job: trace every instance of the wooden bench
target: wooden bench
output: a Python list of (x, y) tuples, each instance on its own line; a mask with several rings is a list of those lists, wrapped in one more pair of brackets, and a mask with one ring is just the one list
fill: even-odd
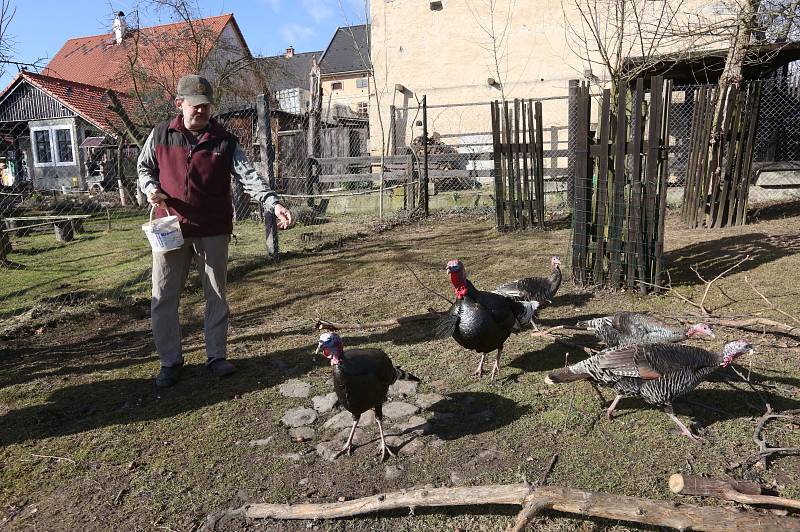
[(14, 217), (9, 217), (4, 219), (6, 226), (2, 233), (18, 232), (21, 235), (28, 234), (30, 229), (38, 227), (53, 225), (54, 229), (56, 240), (63, 242), (67, 242), (73, 240), (74, 234), (83, 232), (83, 221), (92, 215), (84, 214), (86, 215), (49, 215)]

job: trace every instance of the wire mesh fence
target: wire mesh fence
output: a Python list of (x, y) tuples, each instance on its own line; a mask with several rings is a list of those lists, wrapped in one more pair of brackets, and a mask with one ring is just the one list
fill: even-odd
[[(749, 201), (751, 205), (800, 199), (800, 178), (797, 171), (800, 167), (800, 76), (780, 77), (761, 80), (762, 90), (759, 108), (749, 195)], [(698, 93), (702, 89), (714, 89), (714, 85), (682, 85), (673, 87), (670, 115), (669, 183), (671, 187), (682, 187), (686, 181), (686, 173), (689, 161), (692, 120)]]

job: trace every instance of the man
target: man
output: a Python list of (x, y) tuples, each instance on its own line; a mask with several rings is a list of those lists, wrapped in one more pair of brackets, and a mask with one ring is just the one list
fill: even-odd
[(216, 376), (226, 377), (235, 371), (235, 366), (226, 360), (229, 308), (226, 299), (226, 273), (229, 241), (233, 226), (231, 176), (239, 181), (250, 196), (276, 215), (278, 227), (285, 230), (293, 220), (288, 209), (279, 203), (277, 196), (262, 177), (258, 175), (239, 145), (237, 139), (211, 118), (213, 93), (210, 83), (201, 76), (188, 75), (181, 78), (177, 86), (175, 104), (180, 113), (173, 120), (159, 124), (151, 132), (142, 148), (138, 161), (139, 187), (156, 209), (168, 208), (170, 213), (178, 216), (185, 242), (181, 248), (166, 252), (153, 252), (151, 318), (154, 340), (162, 365), (155, 384), (163, 388), (174, 385), (183, 362), (180, 325), (178, 312), (180, 296), (193, 258), (197, 262), (206, 301), (204, 328), (207, 357), (206, 367)]

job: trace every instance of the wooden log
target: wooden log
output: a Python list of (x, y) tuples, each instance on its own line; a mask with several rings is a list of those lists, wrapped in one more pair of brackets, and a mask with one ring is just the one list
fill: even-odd
[(726, 508), (713, 508), (690, 505), (677, 505), (672, 502), (586, 491), (556, 486), (533, 487), (521, 484), (407, 490), (371, 496), (342, 502), (313, 504), (249, 504), (244, 511), (248, 518), (294, 519), (330, 519), (405, 508), (481, 505), (520, 505), (536, 500), (536, 506), (566, 513), (683, 529), (718, 531), (741, 530), (778, 531), (800, 531), (800, 519), (753, 512), (743, 512)]
[(690, 475), (674, 474), (669, 478), (669, 487), (672, 492), (678, 494), (720, 498), (746, 504), (757, 505), (768, 505), (800, 509), (800, 500), (786, 498), (761, 494), (761, 487), (757, 483), (744, 481), (712, 479)]

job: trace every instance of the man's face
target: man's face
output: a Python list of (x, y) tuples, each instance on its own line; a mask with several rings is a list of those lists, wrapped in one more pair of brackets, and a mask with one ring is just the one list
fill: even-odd
[(185, 127), (192, 131), (198, 131), (204, 129), (208, 124), (211, 114), (212, 107), (211, 104), (203, 104), (194, 106), (190, 105), (184, 99), (176, 99), (176, 107), (181, 110), (183, 117)]

